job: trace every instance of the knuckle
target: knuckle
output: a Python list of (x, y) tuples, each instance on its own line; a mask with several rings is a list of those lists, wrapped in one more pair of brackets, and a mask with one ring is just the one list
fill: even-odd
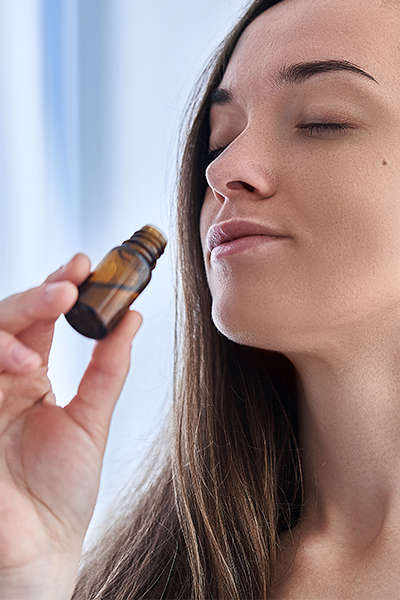
[(13, 351), (16, 346), (16, 341), (14, 337), (6, 331), (0, 330), (0, 364), (3, 366), (7, 365), (10, 361), (13, 362)]
[(36, 372), (32, 374), (30, 385), (30, 392), (31, 398), (39, 399), (45, 396), (52, 391), (51, 385), (47, 375), (47, 368), (43, 367)]
[(41, 367), (34, 372), (28, 375), (22, 376), (2, 375), (1, 377), (2, 381), (0, 386), (3, 392), (4, 400), (14, 404), (35, 402), (51, 392), (51, 385), (47, 375), (47, 367)]
[(22, 377), (3, 373), (0, 377), (0, 433), (4, 432), (7, 428), (27, 410), (40, 401), (52, 394), (50, 381), (47, 379), (46, 369), (43, 368), (37, 373)]

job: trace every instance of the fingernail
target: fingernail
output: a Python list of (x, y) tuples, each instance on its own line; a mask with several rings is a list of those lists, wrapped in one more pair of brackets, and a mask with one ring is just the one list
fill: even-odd
[(53, 276), (60, 274), (65, 270), (66, 266), (65, 264), (61, 266), (58, 269), (52, 273), (52, 277)]
[(35, 367), (39, 367), (41, 363), (41, 360), (39, 355), (25, 346), (18, 344), (13, 347), (11, 351), (12, 358), (18, 365), (27, 367), (30, 366)]
[(71, 258), (68, 262), (61, 266), (54, 272), (52, 273), (52, 277), (62, 275), (67, 269), (72, 262), (73, 259)]
[(74, 261), (75, 255), (61, 268), (64, 270), (66, 270), (72, 263)]

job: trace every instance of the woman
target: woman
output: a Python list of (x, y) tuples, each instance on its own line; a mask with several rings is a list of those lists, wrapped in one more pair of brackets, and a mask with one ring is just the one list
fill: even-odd
[[(400, 217), (400, 101), (399, 54), (400, 14), (398, 1), (366, 0), (284, 0), (278, 3), (259, 0), (253, 3), (218, 55), (203, 97), (196, 108), (183, 158), (178, 213), (182, 283), (178, 305), (184, 306), (180, 317), (171, 450), (138, 499), (128, 507), (88, 559), (73, 595), (74, 599), (183, 598), (395, 598), (400, 596), (398, 560), (400, 515), (398, 470), (400, 459), (399, 425)], [(73, 592), (81, 545), (94, 503), (109, 419), (127, 368), (130, 342), (141, 321), (133, 311), (108, 338), (98, 344), (76, 397), (66, 409), (56, 408), (45, 370), (54, 320), (74, 304), (78, 284), (89, 274), (88, 260), (80, 254), (42, 286), (4, 301), (0, 307), (0, 338), (2, 410), (1, 465), (0, 598), (70, 599)]]

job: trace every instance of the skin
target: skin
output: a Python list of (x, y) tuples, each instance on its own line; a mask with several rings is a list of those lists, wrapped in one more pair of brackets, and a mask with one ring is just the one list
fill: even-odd
[(55, 320), (73, 306), (79, 293), (77, 287), (89, 275), (90, 263), (85, 255), (77, 255), (65, 266), (49, 277), (41, 286), (8, 298), (0, 303), (0, 600), (69, 600), (73, 592), (83, 539), (93, 511), (98, 489), (102, 461), (112, 412), (129, 368), (131, 342), (141, 323), (141, 316), (135, 312), (128, 313), (111, 335), (95, 345), (92, 358), (75, 396), (66, 408), (57, 407), (47, 375), (48, 360)]
[[(276, 598), (394, 598), (400, 595), (400, 313), (400, 8), (396, 2), (345, 0), (286, 0), (262, 14), (243, 34), (229, 63), (221, 85), (234, 99), (212, 107), (210, 148), (225, 147), (207, 168), (208, 187), (201, 215), (200, 231), (208, 280), (213, 300), (213, 319), (220, 331), (236, 342), (282, 352), (295, 364), (298, 375), (301, 450), (306, 498), (301, 524), (283, 539), (277, 581), (274, 592)], [(240, 219), (275, 227), (287, 238), (218, 257), (207, 248), (207, 232), (212, 224)], [(377, 81), (347, 71), (323, 73), (298, 83), (280, 84), (275, 76), (279, 68), (305, 61), (329, 60), (346, 60), (360, 67)], [(345, 131), (329, 130), (326, 123), (345, 124)], [(312, 123), (324, 123), (324, 128), (309, 128)]]

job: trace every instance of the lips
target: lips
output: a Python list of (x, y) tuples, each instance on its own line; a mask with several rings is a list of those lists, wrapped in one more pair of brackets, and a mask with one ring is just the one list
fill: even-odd
[(206, 240), (207, 247), (210, 253), (216, 248), (224, 244), (243, 238), (254, 236), (264, 236), (270, 238), (287, 238), (288, 236), (272, 227), (256, 223), (245, 221), (227, 221), (221, 223), (212, 225), (208, 232)]

